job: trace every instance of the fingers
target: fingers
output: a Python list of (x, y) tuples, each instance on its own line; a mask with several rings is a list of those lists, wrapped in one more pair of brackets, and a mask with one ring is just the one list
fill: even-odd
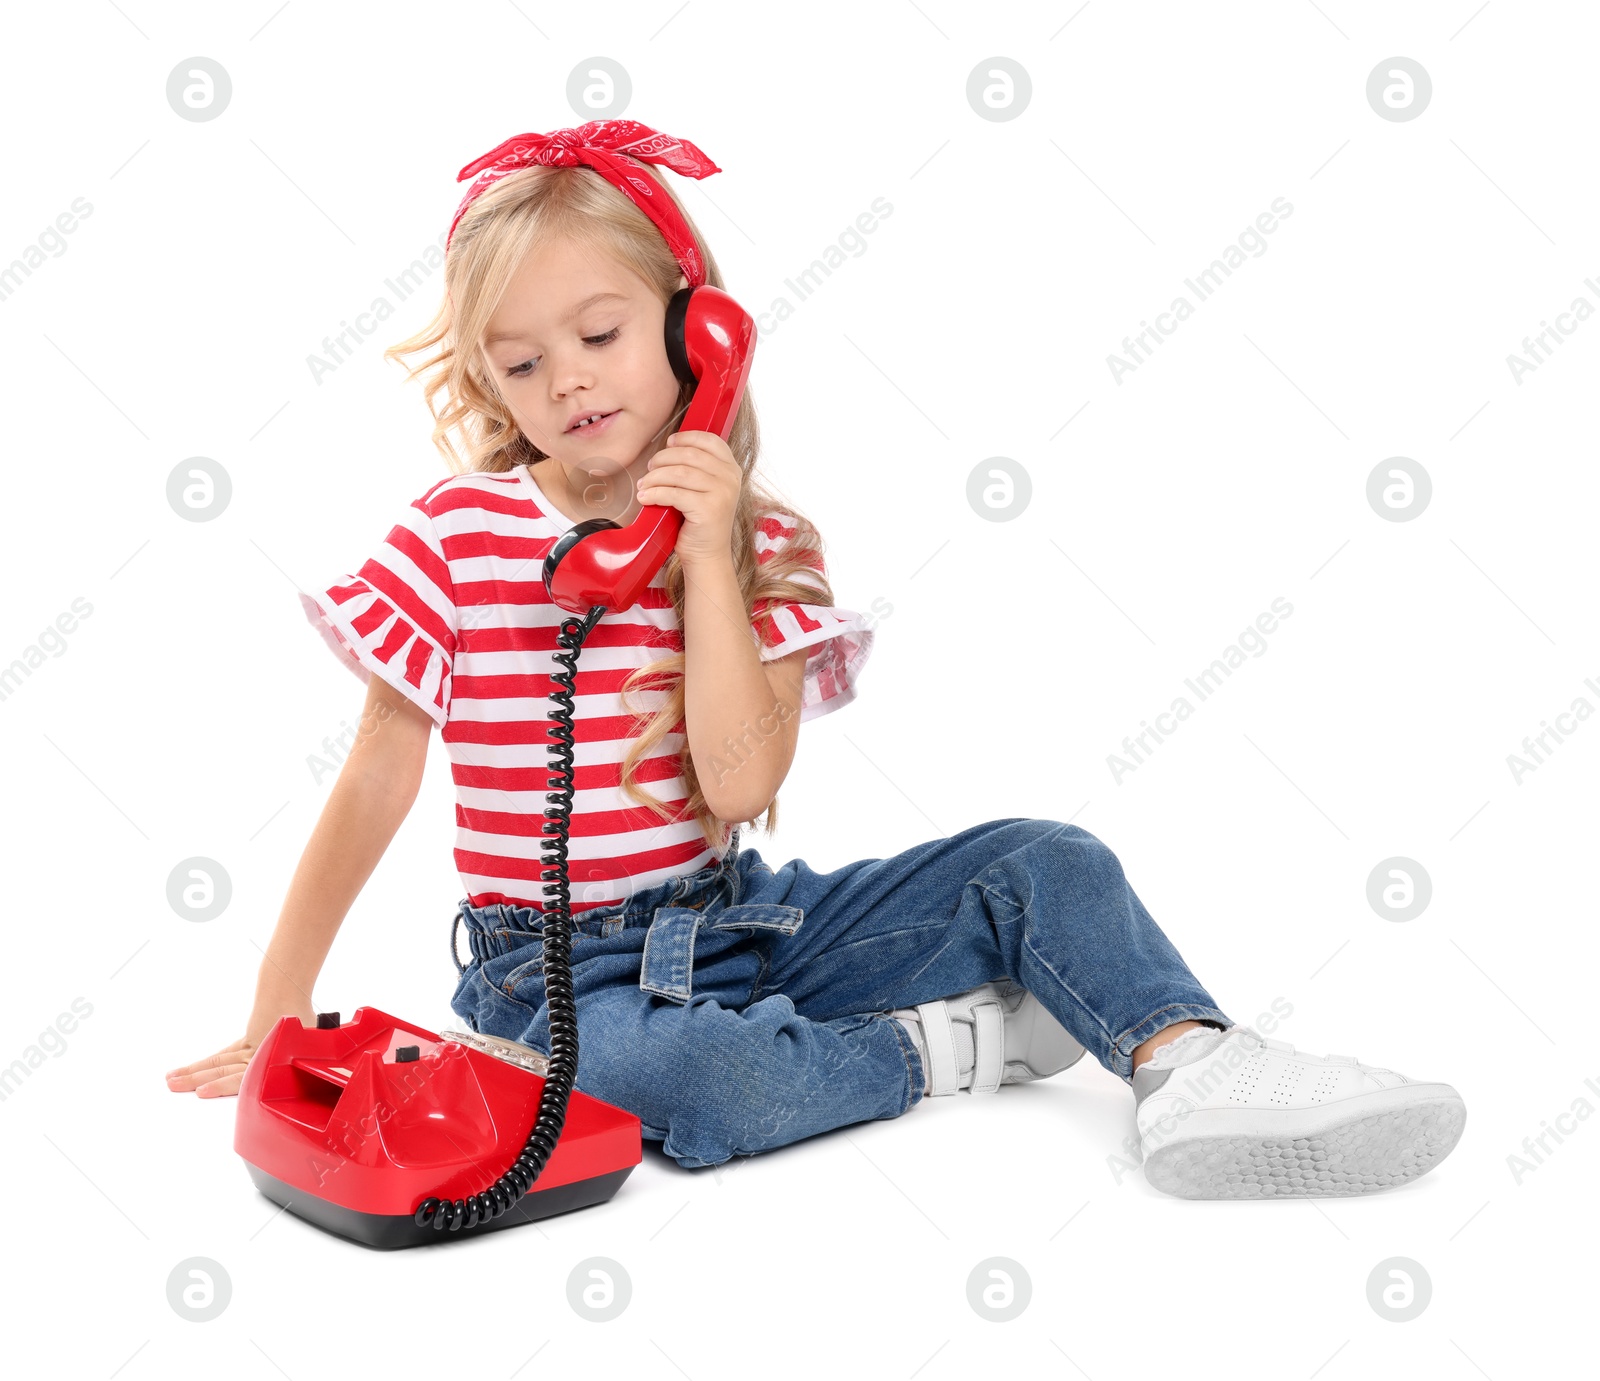
[(193, 1063), (168, 1072), (166, 1079), (169, 1090), (176, 1092), (195, 1091), (204, 1096), (218, 1096), (216, 1091), (207, 1092), (206, 1086), (216, 1081), (234, 1079), (232, 1086), (223, 1092), (236, 1092), (239, 1078), (248, 1064), (255, 1048), (242, 1041)]
[(195, 1069), (189, 1073), (168, 1076), (168, 1089), (175, 1092), (195, 1091), (200, 1097), (212, 1097), (236, 1093), (248, 1064), (248, 1058), (227, 1059), (214, 1066)]
[(213, 1069), (230, 1057), (237, 1059), (243, 1051), (248, 1049), (242, 1039), (236, 1041), (204, 1059), (197, 1059), (194, 1064), (183, 1064), (176, 1069), (168, 1069), (165, 1076), (172, 1080), (174, 1075), (189, 1074), (197, 1074), (204, 1069)]
[[(679, 433), (669, 439), (669, 445), (651, 456), (646, 465), (647, 470), (675, 463), (708, 472), (731, 467), (736, 470), (742, 470), (738, 461), (718, 437), (715, 446), (690, 442), (681, 438), (689, 434)], [(695, 436), (710, 435), (696, 432)]]
[(197, 1096), (203, 1098), (237, 1096), (244, 1076), (244, 1066), (237, 1066), (218, 1080), (203, 1085), (196, 1090)]
[(684, 488), (655, 484), (640, 489), (636, 496), (640, 505), (651, 506), (673, 506), (682, 510), (686, 502), (691, 502), (690, 496), (698, 496), (701, 491)]
[(685, 524), (700, 523), (715, 520), (704, 516), (709, 511), (706, 507), (706, 497), (698, 491), (676, 488), (668, 486), (654, 486), (638, 495), (638, 501), (642, 506), (673, 507), (683, 515)]
[(635, 490), (639, 502), (660, 505), (674, 501), (661, 495), (708, 495), (717, 492), (720, 486), (717, 479), (706, 468), (688, 463), (675, 456), (671, 459), (658, 455), (649, 462), (645, 473), (638, 478)]
[(658, 455), (647, 462), (646, 473), (640, 477), (640, 483), (646, 483), (664, 477), (673, 481), (695, 480), (703, 484), (712, 478), (706, 467), (694, 465), (675, 456), (669, 460)]
[(187, 1093), (191, 1090), (202, 1098), (216, 1098), (227, 1093), (236, 1093), (250, 1062), (236, 1059), (226, 1064), (184, 1075), (175, 1080), (168, 1080), (165, 1086), (175, 1093)]

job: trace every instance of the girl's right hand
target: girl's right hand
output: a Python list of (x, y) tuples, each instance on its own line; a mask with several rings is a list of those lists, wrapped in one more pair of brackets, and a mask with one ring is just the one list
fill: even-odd
[(166, 1076), (168, 1090), (176, 1092), (194, 1091), (202, 1099), (237, 1095), (248, 1064), (262, 1042), (283, 1015), (296, 1015), (306, 1027), (315, 1027), (316, 1017), (308, 1004), (301, 1003), (291, 1006), (273, 1006), (253, 1012), (244, 1037), (227, 1047), (189, 1065), (170, 1071)]

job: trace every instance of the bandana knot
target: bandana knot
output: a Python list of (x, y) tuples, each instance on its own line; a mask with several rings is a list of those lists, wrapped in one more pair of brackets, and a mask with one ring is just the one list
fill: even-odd
[(692, 287), (705, 283), (705, 267), (686, 223), (673, 202), (640, 163), (662, 165), (683, 176), (700, 179), (722, 171), (699, 147), (632, 120), (594, 120), (578, 126), (549, 132), (516, 134), (460, 169), (457, 182), (477, 175), (459, 204), (449, 230), (446, 249), (467, 206), (497, 180), (527, 166), (589, 166), (624, 193), (658, 226)]

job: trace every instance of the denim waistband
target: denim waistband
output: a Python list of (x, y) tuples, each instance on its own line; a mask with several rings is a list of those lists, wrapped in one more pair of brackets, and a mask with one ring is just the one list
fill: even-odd
[[(665, 880), (622, 901), (587, 909), (572, 916), (572, 933), (604, 937), (626, 928), (649, 926), (658, 908), (679, 905), (699, 909), (713, 900), (719, 889), (727, 889), (729, 905), (737, 904), (739, 887), (739, 831), (737, 827), (722, 859), (698, 871)], [(532, 906), (504, 903), (475, 907), (462, 898), (452, 923), (449, 943), (452, 960), (459, 972), (466, 972), (457, 952), (457, 931), (465, 923), (471, 957), (485, 962), (505, 948), (496, 932), (506, 931), (542, 937), (544, 912)]]

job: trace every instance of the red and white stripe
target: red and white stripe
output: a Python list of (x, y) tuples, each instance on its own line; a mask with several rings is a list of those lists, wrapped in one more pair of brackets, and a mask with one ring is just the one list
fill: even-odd
[[(360, 570), (301, 600), (307, 616), (362, 683), (375, 671), (434, 717), (449, 753), (457, 795), (456, 864), (470, 902), (544, 907), (542, 864), (556, 638), (564, 613), (547, 598), (541, 574), (545, 554), (573, 524), (550, 505), (525, 467), (508, 473), (453, 476), (432, 486), (412, 504)], [(634, 892), (707, 866), (717, 857), (690, 816), (680, 758), (686, 744), (681, 721), (638, 766), (637, 781), (676, 813), (670, 822), (622, 797), (621, 759), (641, 724), (621, 705), (620, 686), (630, 672), (683, 647), (681, 631), (659, 571), (634, 609), (604, 615), (579, 653), (574, 689), (574, 792), (568, 849), (573, 914), (623, 900)], [(848, 704), (875, 636), (860, 614), (801, 602), (756, 610), (751, 633), (763, 662), (809, 646), (801, 710), (802, 722)], [(794, 535), (793, 518), (771, 512), (759, 524), (755, 546), (762, 562)], [(644, 718), (665, 702), (665, 689), (636, 689), (630, 699)], [(809, 564), (823, 571), (820, 553)]]

